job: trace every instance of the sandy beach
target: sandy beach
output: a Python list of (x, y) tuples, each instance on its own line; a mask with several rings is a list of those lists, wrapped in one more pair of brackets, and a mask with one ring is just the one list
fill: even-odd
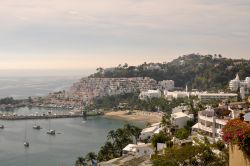
[(121, 119), (129, 121), (142, 121), (148, 123), (156, 123), (161, 121), (163, 113), (154, 112), (150, 112), (135, 110), (133, 111), (116, 111), (106, 112), (104, 116), (110, 118)]

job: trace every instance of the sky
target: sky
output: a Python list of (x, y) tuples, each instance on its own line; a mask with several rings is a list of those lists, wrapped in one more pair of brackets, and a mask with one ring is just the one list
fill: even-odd
[(222, 56), (233, 58), (245, 58), (249, 59), (250, 47), (250, 0), (244, 0), (139, 0), (0, 0), (0, 70), (39, 71), (91, 71), (99, 67), (110, 67), (126, 63), (132, 65), (136, 65), (145, 62), (167, 62), (182, 55), (193, 53), (208, 54), (222, 54)]

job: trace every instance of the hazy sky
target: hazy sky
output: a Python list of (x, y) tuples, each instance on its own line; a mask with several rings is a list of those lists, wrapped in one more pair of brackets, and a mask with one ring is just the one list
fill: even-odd
[(139, 64), (143, 62), (158, 62), (169, 61), (181, 55), (192, 53), (210, 54), (221, 53), (223, 56), (237, 58), (249, 58), (250, 48), (250, 0), (244, 0), (144, 0), (0, 0), (0, 70), (15, 70), (19, 69), (24, 70), (61, 70), (59, 69), (69, 70), (94, 69), (100, 66), (106, 67), (111, 66), (115, 66), (120, 63)]

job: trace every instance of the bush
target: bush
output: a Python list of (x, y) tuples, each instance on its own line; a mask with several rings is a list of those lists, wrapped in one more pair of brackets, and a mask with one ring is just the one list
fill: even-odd
[(182, 140), (183, 139), (187, 139), (189, 135), (189, 134), (188, 130), (187, 130), (183, 128), (180, 129), (179, 128), (175, 134), (175, 137)]

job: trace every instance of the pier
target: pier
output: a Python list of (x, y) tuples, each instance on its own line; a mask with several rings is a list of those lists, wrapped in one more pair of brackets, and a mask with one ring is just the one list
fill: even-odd
[(103, 112), (83, 112), (85, 113), (81, 113), (69, 114), (70, 113), (64, 114), (51, 114), (35, 115), (0, 115), (0, 120), (27, 120), (44, 119), (51, 119), (68, 118), (75, 118), (91, 116), (96, 116), (103, 115)]
[(85, 117), (81, 114), (61, 114), (59, 115), (17, 115), (13, 116), (15, 115), (0, 116), (0, 120), (27, 120), (42, 119), (52, 119), (67, 118), (74, 118)]

